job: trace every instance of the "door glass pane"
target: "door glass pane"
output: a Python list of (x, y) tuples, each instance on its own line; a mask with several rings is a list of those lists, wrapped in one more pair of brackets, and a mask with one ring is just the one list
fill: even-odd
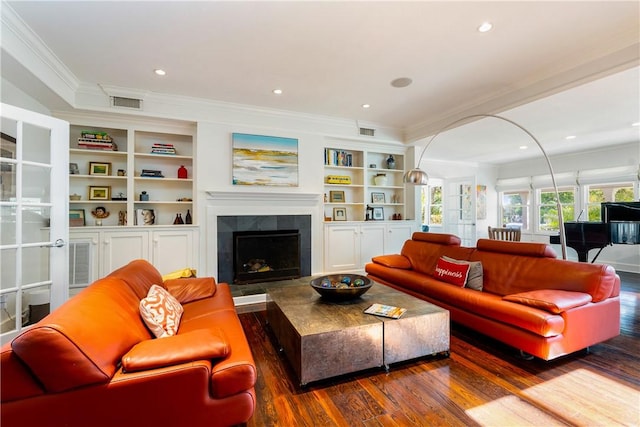
[(31, 165), (23, 165), (23, 182), (22, 189), (23, 203), (50, 203), (50, 187), (51, 177), (50, 168)]
[(46, 242), (50, 241), (50, 232), (49, 228), (50, 216), (50, 207), (38, 207), (32, 206), (23, 208), (22, 227), (22, 242), (26, 244), (38, 242)]
[(0, 245), (16, 245), (16, 208), (13, 206), (0, 206)]
[(16, 165), (12, 163), (3, 161), (0, 164), (0, 200), (5, 201), (15, 201), (16, 195)]
[(16, 329), (16, 324), (15, 320), (17, 313), (23, 310), (16, 311), (16, 292), (9, 292), (4, 294), (0, 295), (0, 333), (8, 332)]
[(25, 319), (25, 325), (29, 325), (37, 322), (50, 313), (50, 302), (51, 298), (49, 285), (32, 288), (24, 291), (23, 296), (23, 306), (27, 309), (26, 311), (27, 319)]
[(15, 272), (16, 259), (17, 249), (14, 248), (10, 249), (4, 249), (0, 250), (0, 263), (1, 267), (0, 276), (0, 289), (8, 289), (13, 288), (17, 286), (17, 280)]
[(23, 143), (23, 160), (47, 164), (51, 164), (50, 143), (50, 130), (45, 128), (40, 127), (27, 123), (23, 123), (23, 135), (22, 139)]
[(30, 284), (49, 280), (50, 276), (50, 263), (49, 259), (50, 253), (50, 249), (46, 247), (45, 248), (37, 247), (22, 248), (23, 255), (22, 256), (23, 263), (22, 274), (22, 285), (24, 286)]

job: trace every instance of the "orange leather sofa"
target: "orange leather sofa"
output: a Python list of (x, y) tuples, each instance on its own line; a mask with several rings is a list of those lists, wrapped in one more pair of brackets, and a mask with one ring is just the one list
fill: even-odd
[[(620, 279), (613, 267), (607, 265), (582, 263), (558, 259), (553, 249), (544, 243), (514, 242), (479, 239), (475, 248), (460, 246), (461, 240), (454, 235), (416, 232), (404, 245), (400, 254), (375, 257), (365, 268), (369, 277), (449, 310), (452, 320), (539, 358), (549, 360), (577, 351), (619, 335), (620, 327)], [(438, 259), (443, 256), (455, 259), (482, 263), (482, 291), (451, 285), (433, 277)]]
[[(246, 423), (253, 414), (256, 402), (254, 389), (257, 373), (252, 354), (240, 322), (227, 284), (216, 284), (212, 278), (191, 278), (163, 281), (158, 271), (145, 260), (136, 260), (92, 284), (39, 322), (1, 347), (1, 411), (0, 423), (3, 427), (24, 426), (80, 426), (84, 427), (145, 426), (228, 426)], [(161, 285), (180, 301), (184, 309), (177, 335), (155, 339), (140, 316), (139, 304), (153, 284)], [(220, 350), (225, 356), (213, 359), (203, 355), (212, 353)], [(136, 366), (128, 371), (123, 366)]]

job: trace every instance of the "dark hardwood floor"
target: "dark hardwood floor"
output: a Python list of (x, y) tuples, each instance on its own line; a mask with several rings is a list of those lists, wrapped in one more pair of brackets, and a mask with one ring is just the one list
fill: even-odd
[(257, 409), (248, 426), (541, 426), (569, 425), (590, 426), (640, 426), (640, 275), (622, 272), (621, 313), (621, 335), (584, 351), (548, 362), (537, 359), (527, 361), (520, 358), (516, 350), (458, 325), (452, 324), (450, 358), (425, 358), (392, 366), (390, 372), (371, 370), (312, 384), (305, 388), (298, 386), (286, 359), (276, 348), (262, 309), (240, 314), (258, 369), (258, 379), (256, 387)]

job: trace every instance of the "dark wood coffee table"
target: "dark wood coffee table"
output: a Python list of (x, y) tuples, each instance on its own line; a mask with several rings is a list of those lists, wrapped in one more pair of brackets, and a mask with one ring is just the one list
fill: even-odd
[[(371, 289), (363, 296), (347, 302), (333, 302), (324, 300), (311, 286), (295, 286), (267, 290), (267, 320), (281, 348), (284, 352), (300, 382), (303, 386), (311, 382), (371, 368), (382, 367), (388, 370), (390, 364), (441, 353), (448, 355), (450, 342), (449, 311), (379, 283), (374, 283)], [(364, 310), (374, 303), (397, 306), (407, 308), (407, 312), (399, 319), (393, 319), (365, 314)]]

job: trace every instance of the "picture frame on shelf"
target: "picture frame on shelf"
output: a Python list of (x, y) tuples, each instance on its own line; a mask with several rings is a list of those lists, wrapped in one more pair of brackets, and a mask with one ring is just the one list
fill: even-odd
[(89, 165), (89, 175), (104, 176), (110, 176), (111, 170), (111, 163), (95, 162), (90, 162)]
[(77, 163), (69, 163), (69, 172), (71, 175), (75, 175), (79, 174), (79, 168)]
[(341, 207), (337, 207), (333, 209), (333, 220), (336, 221), (347, 221), (347, 215), (346, 208)]
[(386, 203), (386, 198), (385, 193), (381, 192), (373, 192), (371, 193), (372, 203)]
[(330, 191), (330, 202), (333, 203), (344, 203), (345, 201), (345, 192), (343, 191)]
[(111, 186), (89, 186), (89, 200), (100, 200), (107, 201), (111, 200)]
[(384, 220), (384, 211), (383, 207), (373, 207), (373, 209), (372, 216), (373, 220)]
[(85, 220), (85, 210), (83, 209), (70, 209), (69, 212), (69, 226), (72, 227), (77, 227), (84, 226), (86, 225)]

